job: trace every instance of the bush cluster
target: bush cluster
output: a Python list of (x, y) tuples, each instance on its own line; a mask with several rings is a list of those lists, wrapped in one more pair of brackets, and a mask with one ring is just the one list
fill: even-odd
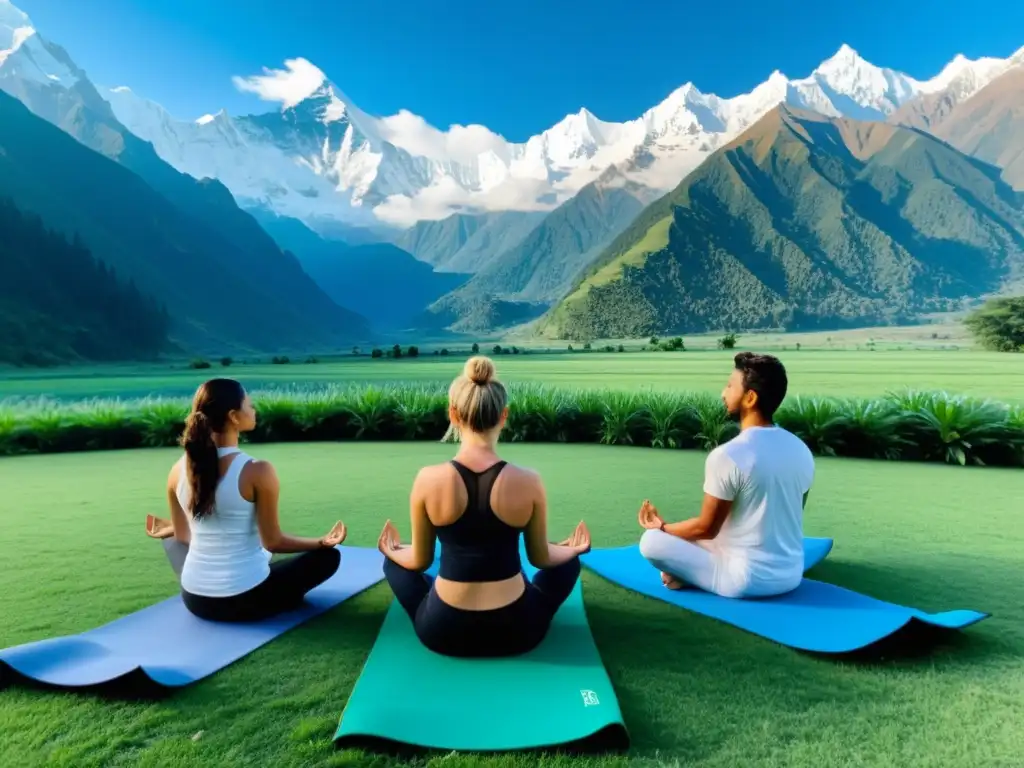
[[(776, 417), (779, 424), (800, 436), (817, 455), (1024, 467), (1024, 408), (938, 392), (907, 392), (871, 399), (789, 397)], [(734, 437), (737, 427), (727, 417), (718, 397), (703, 393), (666, 393), (560, 389), (528, 384), (510, 386), (511, 409), (503, 439), (515, 442), (599, 443), (673, 449), (709, 449)], [(259, 426), (246, 437), (252, 442), (360, 440), (438, 440), (447, 427), (446, 382), (441, 384), (335, 387), (254, 391)], [(96, 400), (65, 403), (42, 399), (0, 401), (0, 455), (175, 446), (190, 404), (188, 398), (151, 398), (139, 400)]]

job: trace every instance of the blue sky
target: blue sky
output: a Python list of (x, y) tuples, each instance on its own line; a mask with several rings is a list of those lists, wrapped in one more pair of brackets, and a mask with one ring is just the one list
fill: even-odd
[(871, 62), (926, 79), (956, 54), (1006, 56), (1024, 45), (1024, 4), (1018, 0), (863, 0), (683, 2), (679, 0), (522, 0), (512, 3), (493, 0), (161, 0), (14, 0), (44, 36), (63, 45), (95, 83), (126, 86), (164, 105), (177, 117), (192, 118), (224, 108), (237, 115), (276, 107), (235, 89), (231, 77), (259, 74), (263, 67), (281, 68), (285, 59), (303, 57), (317, 65), (363, 110), (380, 116), (408, 108), (442, 130), (452, 123), (481, 123), (517, 142), (585, 106), (605, 121), (633, 119), (686, 81), (726, 98), (748, 90), (778, 68), (791, 78), (804, 76), (845, 41)]

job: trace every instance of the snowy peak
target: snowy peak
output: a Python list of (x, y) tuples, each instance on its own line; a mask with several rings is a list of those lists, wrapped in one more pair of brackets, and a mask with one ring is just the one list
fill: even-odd
[(821, 85), (826, 94), (840, 113), (856, 118), (867, 119), (881, 117), (890, 113), (917, 94), (914, 81), (906, 75), (890, 69), (877, 67), (863, 58), (849, 45), (843, 43), (834, 55), (818, 66), (806, 80), (800, 81), (803, 86), (815, 81)]
[(859, 69), (878, 69), (861, 57), (857, 51), (847, 44), (843, 42), (835, 54), (821, 63), (812, 74), (817, 74), (826, 77), (832, 74), (842, 74)]
[(24, 28), (32, 28), (33, 26), (27, 14), (26, 14), (7, 0), (0, 0), (0, 49), (6, 49), (10, 48), (8, 35), (11, 31)]
[[(707, 157), (781, 103), (832, 117), (884, 120), (916, 97), (954, 87), (969, 95), (1007, 66), (1006, 60), (954, 58), (938, 75), (924, 82), (869, 62), (846, 43), (804, 78), (791, 79), (776, 69), (748, 92), (725, 98), (703, 91), (688, 81), (635, 119), (609, 123), (583, 107), (521, 143), (510, 142), (481, 124), (453, 125), (441, 130), (406, 109), (388, 117), (367, 115), (313, 63), (303, 58), (287, 59), (280, 68), (231, 79), (236, 88), (274, 106), (264, 113), (234, 117), (223, 111), (184, 121), (174, 119), (160, 107), (120, 87), (105, 93), (119, 121), (154, 146), (162, 158), (186, 174), (220, 179), (241, 202), (304, 220), (313, 227), (326, 221), (365, 225), (383, 222), (399, 226), (460, 213), (552, 210), (595, 181), (602, 187), (627, 184), (667, 192)], [(25, 17), (0, 0), (9, 31)], [(0, 86), (6, 68), (0, 62)], [(13, 40), (14, 32), (0, 31)]]
[(7, 0), (0, 0), (0, 88), (20, 99), (24, 96), (26, 86), (36, 87), (56, 84), (70, 88), (85, 77), (62, 48), (41, 38), (36, 31), (27, 15)]
[(980, 89), (1009, 66), (1013, 65), (1013, 59), (1004, 60), (990, 57), (984, 57), (974, 60), (969, 59), (962, 54), (957, 54), (942, 70), (939, 74), (928, 80), (918, 83), (918, 91), (923, 94), (935, 93), (949, 89), (955, 98), (964, 98)]
[(6, 0), (0, 0), (0, 64), (14, 52), (23, 46), (28, 39), (35, 35), (35, 31), (29, 18), (26, 14)]

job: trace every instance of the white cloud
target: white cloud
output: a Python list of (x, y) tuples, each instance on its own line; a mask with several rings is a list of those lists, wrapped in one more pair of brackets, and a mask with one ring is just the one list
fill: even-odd
[(446, 131), (442, 131), (426, 122), (423, 118), (403, 109), (395, 115), (377, 119), (380, 137), (413, 155), (442, 160), (450, 159), (465, 163), (471, 162), (483, 153), (492, 152), (503, 158), (508, 156), (508, 144), (503, 137), (478, 124), (465, 126), (454, 124)]
[(554, 205), (537, 202), (540, 197), (551, 192), (547, 182), (540, 179), (509, 177), (500, 184), (485, 191), (469, 191), (459, 186), (457, 182), (448, 177), (443, 177), (435, 183), (418, 191), (413, 195), (391, 195), (373, 209), (378, 220), (400, 227), (410, 226), (420, 220), (438, 220), (458, 212), (474, 211), (535, 210), (550, 210)]
[(275, 69), (263, 68), (263, 74), (246, 77), (234, 76), (232, 82), (238, 90), (254, 94), (264, 101), (277, 102), (284, 108), (293, 107), (314, 93), (323, 83), (326, 78), (322, 71), (306, 59), (300, 57), (284, 61), (285, 69)]

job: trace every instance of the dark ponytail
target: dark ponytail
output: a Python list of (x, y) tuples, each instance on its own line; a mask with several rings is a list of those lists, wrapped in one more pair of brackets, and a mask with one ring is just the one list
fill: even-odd
[(222, 431), (231, 411), (241, 409), (245, 396), (244, 388), (237, 381), (230, 379), (211, 379), (200, 386), (195, 394), (191, 411), (186, 420), (180, 443), (185, 452), (187, 477), (191, 493), (190, 500), (191, 513), (194, 519), (199, 519), (211, 512), (219, 479), (219, 454), (213, 438), (214, 433)]

